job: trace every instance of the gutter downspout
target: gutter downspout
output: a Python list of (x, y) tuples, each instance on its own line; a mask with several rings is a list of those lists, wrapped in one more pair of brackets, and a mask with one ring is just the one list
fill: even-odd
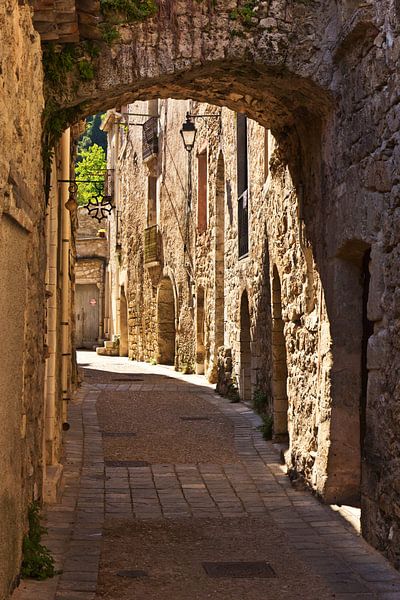
[[(61, 379), (62, 387), (62, 416), (63, 422), (67, 422), (68, 414), (68, 403), (70, 398), (71, 380), (71, 354), (70, 295), (69, 262), (71, 229), (70, 212), (65, 206), (69, 196), (69, 184), (65, 182), (61, 184), (61, 210), (62, 232), (61, 257), (61, 282), (62, 286), (61, 313), (61, 337), (62, 359)], [(63, 133), (61, 140), (61, 180), (70, 180), (70, 128)]]

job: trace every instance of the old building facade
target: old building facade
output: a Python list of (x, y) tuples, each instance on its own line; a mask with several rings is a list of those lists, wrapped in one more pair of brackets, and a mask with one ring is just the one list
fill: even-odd
[[(189, 101), (164, 100), (127, 106), (109, 116), (110, 164), (118, 180), (115, 185), (117, 212), (110, 225), (111, 279), (121, 285), (114, 293), (128, 308), (116, 320), (120, 331), (127, 330), (129, 358), (171, 364), (181, 371), (204, 373), (212, 383), (218, 380), (218, 359), (220, 363), (220, 387), (237, 384), (240, 397), (249, 401), (258, 393), (265, 395), (268, 411), (273, 419), (274, 440), (286, 443), (290, 439), (289, 468), (305, 477), (319, 493), (332, 501), (355, 501), (360, 495), (360, 450), (355, 448), (353, 469), (346, 473), (343, 464), (342, 485), (336, 489), (330, 489), (329, 464), (331, 402), (330, 397), (331, 338), (323, 291), (310, 247), (304, 235), (304, 227), (290, 174), (280, 160), (279, 150), (272, 134), (243, 114)], [(191, 153), (185, 152), (180, 131), (188, 112), (197, 128), (195, 147)], [(221, 379), (222, 364), (233, 365)], [(118, 261), (112, 258), (113, 251), (118, 253)]]

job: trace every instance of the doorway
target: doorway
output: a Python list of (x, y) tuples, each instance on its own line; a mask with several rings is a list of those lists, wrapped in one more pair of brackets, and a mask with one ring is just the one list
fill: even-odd
[(77, 348), (93, 349), (97, 344), (99, 331), (99, 290), (96, 284), (76, 284), (76, 344)]
[(157, 307), (158, 349), (157, 362), (161, 364), (175, 365), (175, 340), (176, 336), (175, 321), (175, 303), (172, 283), (169, 277), (164, 277), (161, 282), (158, 290)]

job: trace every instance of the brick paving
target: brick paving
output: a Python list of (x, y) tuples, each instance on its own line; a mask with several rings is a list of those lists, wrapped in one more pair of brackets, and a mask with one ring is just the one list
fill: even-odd
[[(66, 437), (65, 487), (61, 504), (47, 509), (48, 535), (46, 543), (52, 549), (62, 574), (46, 582), (23, 582), (13, 596), (13, 600), (95, 600), (96, 593), (104, 523), (137, 522), (196, 522), (202, 518), (211, 522), (251, 520), (268, 516), (283, 536), (287, 545), (313, 574), (320, 578), (329, 593), (323, 597), (339, 600), (377, 599), (386, 600), (400, 599), (400, 576), (381, 555), (372, 549), (337, 512), (322, 504), (306, 490), (299, 490), (292, 487), (279, 461), (279, 455), (272, 444), (264, 441), (258, 429), (259, 417), (243, 404), (232, 404), (217, 396), (203, 378), (178, 374), (165, 367), (153, 367), (120, 359), (101, 359), (85, 352), (85, 361), (94, 363), (95, 368), (123, 374), (140, 372), (142, 381), (129, 382), (106, 381), (100, 377), (88, 376), (70, 407), (71, 430)], [(182, 394), (193, 394), (221, 412), (234, 426), (234, 445), (238, 460), (233, 463), (155, 463), (138, 466), (106, 466), (103, 455), (102, 436), (97, 417), (96, 402), (105, 390), (116, 394), (132, 390), (147, 392), (161, 389)]]

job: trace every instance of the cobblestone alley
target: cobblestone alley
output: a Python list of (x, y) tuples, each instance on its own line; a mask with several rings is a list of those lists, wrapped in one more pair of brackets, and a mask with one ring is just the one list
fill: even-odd
[(400, 575), (356, 533), (354, 527), (330, 507), (323, 505), (306, 491), (292, 487), (280, 464), (277, 452), (258, 432), (259, 418), (243, 404), (232, 404), (217, 396), (203, 377), (177, 374), (171, 367), (152, 366), (119, 358), (106, 358), (82, 351), (80, 356), (83, 383), (70, 408), (70, 431), (67, 437), (65, 468), (65, 488), (61, 504), (48, 510), (48, 536), (45, 542), (52, 550), (63, 573), (45, 582), (24, 582), (14, 596), (15, 600), (131, 600), (203, 600), (210, 598), (223, 600), (284, 599), (324, 600), (329, 598), (357, 600), (375, 598), (391, 600), (400, 598)]

